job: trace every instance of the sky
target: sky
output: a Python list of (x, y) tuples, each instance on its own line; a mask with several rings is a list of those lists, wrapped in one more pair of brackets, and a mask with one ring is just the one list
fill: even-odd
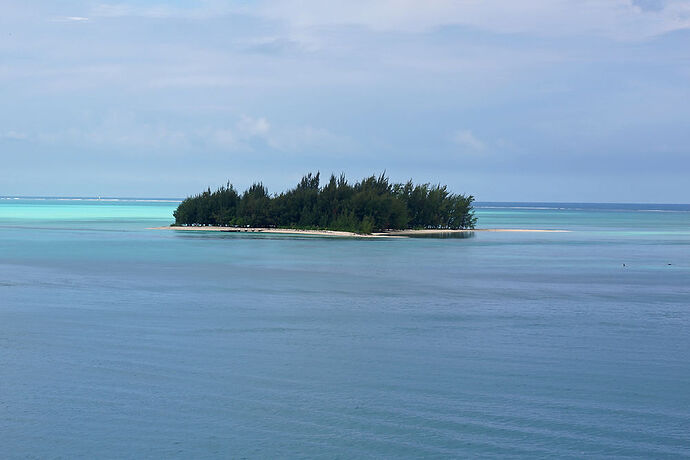
[(633, 202), (690, 203), (690, 0), (320, 0), (154, 1), (0, 0), (0, 195), (182, 197), (231, 181), (240, 190), (260, 179), (274, 193), (294, 185), (305, 172), (342, 173), (353, 179), (385, 171), (393, 181), (446, 183), (453, 192), (473, 194), (480, 201)]

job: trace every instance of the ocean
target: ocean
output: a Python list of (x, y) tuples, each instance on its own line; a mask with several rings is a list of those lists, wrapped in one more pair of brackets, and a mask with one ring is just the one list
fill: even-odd
[(569, 229), (564, 233), (476, 233), (467, 238), (349, 239), (259, 234), (193, 233), (146, 229), (171, 223), (177, 200), (4, 199), (0, 199), (0, 458), (477, 458), (677, 458), (690, 456), (690, 205), (653, 205), (518, 203), (478, 203), (479, 228)]

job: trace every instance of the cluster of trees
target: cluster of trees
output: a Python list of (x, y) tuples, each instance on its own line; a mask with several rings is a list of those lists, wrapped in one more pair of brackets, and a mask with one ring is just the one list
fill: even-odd
[(341, 230), (367, 234), (388, 229), (432, 228), (437, 229), (455, 229), (474, 228), (476, 220), (472, 206), (475, 197), (450, 193), (446, 186), (425, 184), (415, 185), (410, 181), (403, 184), (391, 184), (385, 174), (368, 177), (352, 185), (342, 175), (337, 178), (332, 174), (327, 184), (320, 186), (320, 173), (309, 174), (302, 178), (297, 187), (277, 195), (269, 195), (268, 190), (260, 183), (256, 183), (240, 195), (230, 183), (213, 191), (209, 190), (184, 200), (174, 213), (175, 225), (208, 225)]

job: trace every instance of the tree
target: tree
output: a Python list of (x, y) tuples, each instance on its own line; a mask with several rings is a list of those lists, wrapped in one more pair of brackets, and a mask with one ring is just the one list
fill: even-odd
[(255, 183), (240, 196), (230, 183), (212, 192), (210, 188), (200, 194), (185, 199), (174, 212), (176, 225), (234, 225), (260, 227), (318, 228), (368, 233), (389, 229), (428, 228), (447, 228), (451, 229), (474, 228), (476, 220), (472, 206), (475, 197), (450, 193), (445, 185), (414, 184), (411, 180), (403, 184), (392, 184), (384, 173), (377, 176), (373, 175), (351, 185), (342, 174), (338, 177), (331, 175), (327, 184), (320, 186), (320, 172), (306, 174), (295, 187), (280, 194), (271, 196), (262, 183)]

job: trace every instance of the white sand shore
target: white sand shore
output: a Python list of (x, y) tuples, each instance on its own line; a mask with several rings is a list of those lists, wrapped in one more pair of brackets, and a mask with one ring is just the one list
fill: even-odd
[(452, 235), (458, 233), (485, 232), (566, 232), (568, 230), (519, 229), (463, 229), (459, 230), (441, 229), (405, 230), (394, 230), (366, 235), (343, 231), (321, 230), (310, 230), (279, 228), (263, 228), (219, 227), (214, 226), (196, 227), (166, 226), (164, 227), (154, 227), (148, 229), (157, 230), (194, 231), (231, 232), (229, 233), (255, 233), (282, 234), (306, 236), (351, 237), (366, 238), (432, 236)]

